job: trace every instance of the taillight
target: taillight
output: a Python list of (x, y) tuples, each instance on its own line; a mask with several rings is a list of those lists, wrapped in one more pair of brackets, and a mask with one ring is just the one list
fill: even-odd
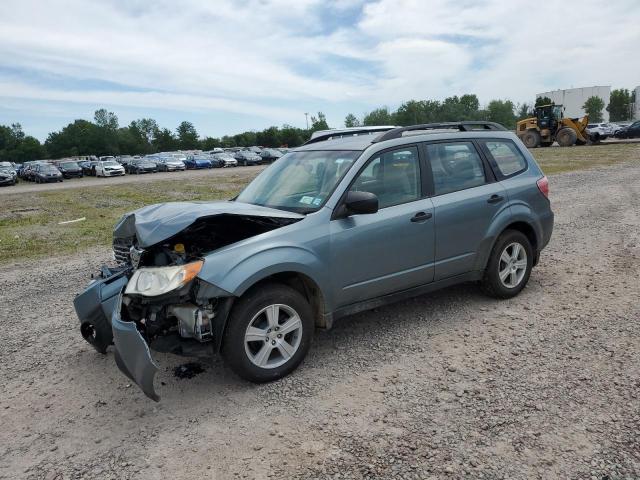
[(537, 185), (541, 193), (547, 198), (549, 197), (549, 186), (548, 177), (544, 176), (538, 180), (537, 181)]

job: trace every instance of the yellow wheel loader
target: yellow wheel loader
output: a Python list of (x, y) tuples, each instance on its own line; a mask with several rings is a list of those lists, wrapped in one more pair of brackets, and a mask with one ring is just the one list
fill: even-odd
[(564, 118), (562, 105), (556, 105), (552, 104), (539, 106), (535, 108), (535, 117), (528, 118), (517, 122), (516, 131), (518, 136), (528, 148), (545, 147), (550, 147), (556, 140), (560, 146), (584, 145), (591, 142), (586, 129), (588, 122), (588, 115), (580, 119)]

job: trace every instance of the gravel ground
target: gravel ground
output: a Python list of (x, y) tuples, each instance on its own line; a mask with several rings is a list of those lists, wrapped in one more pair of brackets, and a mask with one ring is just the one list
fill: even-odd
[[(59, 183), (54, 183), (38, 184), (21, 180), (14, 186), (4, 188), (0, 188), (0, 195), (5, 194), (26, 193), (96, 186), (115, 185), (119, 185), (131, 183), (137, 183), (141, 184), (161, 180), (187, 180), (197, 178), (215, 178), (238, 174), (237, 168), (213, 168), (215, 169), (189, 170), (181, 172), (160, 172), (152, 174), (131, 175), (129, 174), (117, 177), (94, 177), (86, 176), (80, 179), (69, 179)], [(244, 172), (252, 173), (255, 175), (267, 166), (248, 166), (246, 167), (238, 167)]]
[(638, 332), (640, 282), (640, 167), (637, 163), (552, 177), (551, 184), (556, 223), (553, 239), (521, 296), (504, 302), (486, 298), (472, 285), (461, 286), (345, 319), (329, 332), (318, 332), (312, 352), (299, 370), (280, 382), (257, 386), (239, 380), (217, 360), (192, 379), (176, 379), (171, 372), (185, 360), (155, 353), (162, 369), (156, 381), (163, 400), (157, 404), (150, 401), (117, 370), (111, 353), (101, 357), (80, 339), (71, 301), (86, 282), (88, 273), (109, 256), (104, 250), (46, 261), (0, 266), (2, 342), (0, 349), (0, 478), (48, 479), (337, 478), (635, 479), (640, 478), (640, 336)]

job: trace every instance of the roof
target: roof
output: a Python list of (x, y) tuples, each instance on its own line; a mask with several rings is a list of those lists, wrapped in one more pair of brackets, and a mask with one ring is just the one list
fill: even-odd
[(307, 144), (291, 149), (291, 151), (337, 150), (343, 150), (362, 151), (372, 144), (377, 135), (362, 135), (358, 136), (339, 137)]
[[(329, 130), (324, 134), (311, 139), (303, 145), (292, 150), (295, 151), (336, 150), (347, 150), (362, 151), (374, 144), (395, 140), (410, 138), (414, 140), (416, 136), (425, 136), (430, 139), (437, 134), (446, 138), (457, 138), (462, 132), (467, 136), (474, 134), (494, 134), (498, 132), (507, 132), (506, 128), (499, 124), (493, 122), (477, 121), (465, 121), (461, 122), (455, 122), (424, 124), (402, 127), (380, 127), (380, 131), (370, 130), (359, 135), (362, 131), (356, 128), (350, 129), (336, 130), (331, 134)], [(333, 136), (337, 134), (346, 136)]]

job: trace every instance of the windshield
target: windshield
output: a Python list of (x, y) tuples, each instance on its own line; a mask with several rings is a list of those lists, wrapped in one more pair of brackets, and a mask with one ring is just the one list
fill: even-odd
[(70, 169), (79, 168), (79, 165), (75, 162), (65, 162), (60, 165), (64, 168)]
[(103, 161), (103, 166), (120, 166), (120, 164), (118, 162), (114, 161), (105, 161), (104, 163)]
[(236, 200), (240, 202), (303, 213), (308, 213), (316, 211), (322, 206), (337, 184), (350, 167), (361, 152), (355, 151), (309, 151), (290, 153), (282, 157), (253, 180), (240, 194)]

